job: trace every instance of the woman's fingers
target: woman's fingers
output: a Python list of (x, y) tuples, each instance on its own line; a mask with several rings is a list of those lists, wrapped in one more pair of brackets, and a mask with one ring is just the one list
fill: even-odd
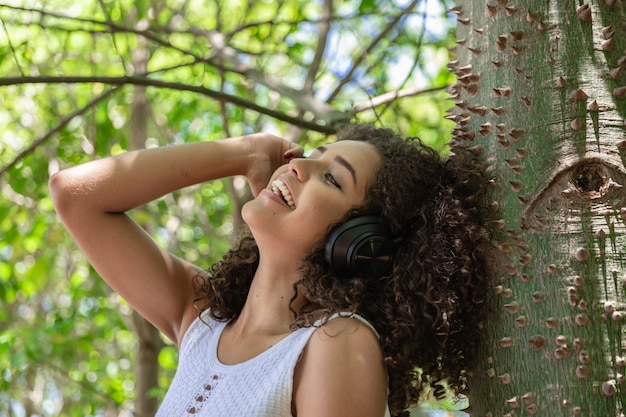
[(302, 157), (304, 153), (304, 149), (299, 145), (295, 144), (293, 144), (294, 146), (289, 149), (284, 153), (283, 157), (285, 161), (285, 162), (289, 162), (290, 160), (294, 158), (298, 158)]

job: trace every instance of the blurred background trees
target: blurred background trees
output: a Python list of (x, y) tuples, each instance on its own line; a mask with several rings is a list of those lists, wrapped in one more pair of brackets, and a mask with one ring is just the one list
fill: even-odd
[[(109, 289), (90, 268), (56, 218), (47, 191), (48, 176), (61, 168), (131, 149), (220, 138), (260, 131), (272, 132), (311, 147), (348, 121), (373, 122), (422, 139), (444, 152), (454, 124), (443, 117), (450, 106), (445, 89), (455, 80), (446, 67), (454, 43), (452, 2), (445, 0), (253, 0), (49, 0), (44, 2), (19, 0), (0, 2), (0, 316), (0, 416), (150, 416), (174, 373), (177, 359), (175, 348), (132, 312), (128, 305)], [(207, 267), (226, 250), (239, 225), (238, 209), (247, 194), (242, 180), (234, 178), (183, 189), (133, 212), (134, 217), (165, 247), (191, 261)]]

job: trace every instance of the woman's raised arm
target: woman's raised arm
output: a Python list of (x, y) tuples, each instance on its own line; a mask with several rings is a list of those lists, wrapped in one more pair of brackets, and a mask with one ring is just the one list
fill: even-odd
[(301, 155), (302, 148), (272, 135), (256, 134), (244, 137), (163, 147), (131, 152), (94, 161), (58, 172), (50, 178), (50, 190), (55, 207), (62, 221), (90, 262), (107, 283), (145, 317), (175, 343), (179, 344), (186, 329), (197, 315), (193, 305), (194, 296), (192, 278), (201, 270), (158, 247), (152, 238), (131, 220), (125, 212), (181, 188), (210, 180), (237, 175), (246, 175), (255, 195), (265, 186), (272, 172), (291, 157)]

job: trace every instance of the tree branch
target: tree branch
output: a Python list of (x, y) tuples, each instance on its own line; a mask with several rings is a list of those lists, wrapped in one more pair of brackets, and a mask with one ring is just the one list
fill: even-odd
[(323, 5), (322, 18), (318, 26), (319, 28), (319, 36), (315, 55), (310, 65), (304, 85), (303, 90), (308, 93), (312, 93), (313, 89), (313, 85), (320, 67), (321, 62), (323, 58), (326, 47), (329, 32), (331, 27), (331, 23), (333, 7), (333, 0), (325, 0)]
[(10, 34), (5, 24), (3, 19), (0, 19), (0, 23), (2, 24), (3, 30), (7, 39), (7, 42), (12, 53), (13, 58), (18, 69), (21, 75), (24, 75), (23, 69), (20, 65), (19, 60), (18, 60), (16, 51), (12, 43)]
[[(128, 84), (162, 88), (183, 91), (189, 91), (210, 97), (216, 100), (226, 102), (240, 106), (288, 123), (310, 130), (326, 134), (331, 134), (336, 132), (334, 125), (335, 119), (320, 118), (326, 125), (308, 121), (260, 106), (253, 102), (239, 97), (203, 87), (153, 79), (142, 76), (107, 77), (103, 76), (30, 76), (28, 77), (10, 77), (0, 78), (0, 86), (30, 84), (57, 84), (62, 83), (71, 84), (99, 82), (104, 84), (120, 86)], [(336, 111), (336, 113), (343, 115), (343, 113)]]
[(7, 165), (1, 168), (0, 169), (0, 176), (12, 168), (21, 160), (29, 154), (35, 151), (35, 149), (59, 132), (68, 125), (70, 121), (74, 119), (74, 118), (83, 114), (110, 95), (119, 88), (115, 87), (105, 92), (93, 99), (83, 107), (64, 117), (57, 126), (50, 130), (40, 138), (34, 141), (30, 146), (23, 150)]
[(397, 99), (440, 91), (444, 90), (450, 86), (442, 86), (440, 87), (436, 87), (424, 89), (411, 88), (385, 93), (373, 98), (354, 107), (349, 111), (347, 112), (347, 116), (352, 117), (361, 112), (372, 109), (385, 104), (390, 103)]
[[(210, 43), (212, 50), (209, 57), (202, 57), (192, 52), (176, 46), (156, 36), (154, 31), (134, 29), (117, 24), (109, 20), (105, 21), (81, 18), (72, 18), (59, 13), (36, 9), (31, 9), (19, 7), (10, 7), (15, 10), (26, 12), (37, 13), (44, 16), (73, 20), (94, 25), (102, 26), (108, 29), (97, 32), (110, 34), (114, 37), (114, 33), (129, 33), (146, 38), (160, 45), (177, 51), (185, 55), (193, 57), (196, 63), (205, 63), (221, 70), (235, 73), (248, 78), (269, 88), (290, 99), (305, 111), (310, 111), (316, 119), (322, 120), (328, 125), (339, 123), (345, 119), (343, 113), (333, 109), (330, 105), (315, 99), (312, 94), (291, 88), (280, 80), (256, 69), (250, 67), (239, 58), (240, 51), (227, 44), (227, 36), (217, 31), (196, 29), (188, 32), (196, 36), (204, 36)], [(255, 110), (262, 114), (266, 114), (281, 120), (312, 130), (331, 133), (323, 129), (322, 125), (304, 122), (296, 123), (290, 121), (299, 119), (279, 113), (271, 114), (272, 110), (257, 108), (250, 102), (236, 102), (235, 97), (230, 98), (226, 97), (218, 98), (207, 92), (203, 94)], [(308, 72), (314, 77), (317, 73), (317, 69), (313, 68)], [(84, 29), (76, 29), (84, 32), (93, 33), (96, 31)], [(320, 25), (324, 26), (325, 19), (320, 19)], [(229, 63), (228, 67), (221, 64), (219, 62)], [(193, 91), (189, 88), (175, 88)], [(138, 84), (138, 82), (127, 82), (131, 84)], [(323, 47), (321, 52), (318, 48), (318, 53), (323, 53)]]
[[(407, 73), (405, 77), (398, 87), (398, 91), (402, 90), (410, 79), (413, 72), (419, 65), (419, 61), (421, 54), (421, 48), (423, 43), (424, 37), (426, 30), (426, 23), (427, 15), (425, 8), (422, 14), (422, 21), (424, 22), (421, 28), (417, 42), (416, 41), (415, 55), (412, 66)], [(391, 107), (392, 101), (389, 101), (385, 106), (380, 113), (380, 117)]]
[[(159, 45), (193, 57), (198, 61), (203, 61), (202, 57), (195, 54), (191, 51), (175, 46), (168, 41), (160, 38), (156, 35), (156, 31), (152, 29), (136, 29), (121, 25), (114, 22), (107, 16), (107, 21), (98, 20), (67, 16), (63, 14), (40, 9), (35, 9), (13, 6), (8, 6), (0, 4), (0, 8), (8, 8), (27, 13), (37, 13), (43, 17), (47, 16), (57, 19), (63, 19), (78, 22), (95, 26), (102, 26), (104, 29), (88, 28), (72, 28), (70, 29), (50, 24), (45, 25), (41, 22), (18, 23), (21, 25), (36, 25), (49, 30), (52, 29), (60, 31), (73, 32), (81, 32), (93, 34), (110, 34), (113, 38), (113, 43), (116, 48), (114, 34), (131, 34), (143, 37), (154, 42)], [(188, 31), (184, 32), (175, 32), (189, 34), (195, 36), (204, 36), (204, 31)], [(158, 31), (169, 34), (175, 33), (164, 27), (159, 27)]]
[(102, 9), (104, 15), (106, 19), (106, 24), (109, 30), (111, 37), (112, 44), (117, 54), (120, 59), (125, 74), (129, 74), (129, 72), (126, 63), (122, 54), (120, 53), (116, 39), (115, 32), (115, 24), (111, 19), (108, 12), (103, 0), (97, 0), (98, 3)]
[[(222, 67), (223, 70), (237, 73), (266, 86), (270, 89), (276, 91), (282, 96), (287, 97), (294, 101), (303, 110), (312, 112), (318, 120), (323, 120), (329, 124), (345, 119), (343, 113), (333, 109), (328, 103), (324, 103), (315, 99), (312, 94), (291, 88), (280, 80), (256, 69), (250, 67), (240, 59), (236, 50), (230, 46), (226, 44), (225, 37), (222, 33), (214, 31), (207, 33), (207, 38), (212, 47), (211, 55), (207, 60), (211, 62), (215, 67), (219, 67), (214, 62), (216, 58), (224, 62), (228, 63), (231, 67)], [(296, 122), (291, 124), (299, 125)]]
[(354, 73), (363, 61), (378, 44), (381, 40), (385, 39), (387, 34), (392, 30), (401, 19), (404, 16), (410, 11), (414, 9), (419, 2), (419, 0), (413, 0), (404, 10), (396, 15), (361, 54), (355, 61), (349, 72), (339, 83), (335, 89), (327, 99), (326, 102), (329, 103), (333, 101), (345, 85), (351, 80)]

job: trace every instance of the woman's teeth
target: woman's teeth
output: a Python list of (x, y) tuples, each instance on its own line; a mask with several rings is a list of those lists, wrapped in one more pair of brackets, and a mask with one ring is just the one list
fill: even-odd
[(282, 181), (276, 178), (271, 184), (271, 188), (274, 193), (279, 196), (282, 197), (289, 207), (295, 208), (295, 203), (294, 205), (293, 199), (288, 189)]

